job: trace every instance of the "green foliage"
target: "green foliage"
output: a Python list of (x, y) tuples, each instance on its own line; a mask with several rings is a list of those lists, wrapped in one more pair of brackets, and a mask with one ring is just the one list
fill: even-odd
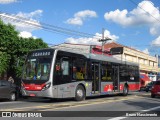
[[(20, 76), (22, 72), (22, 68), (24, 61), (24, 56), (31, 50), (43, 48), (47, 48), (48, 47), (46, 43), (44, 43), (42, 39), (27, 38), (23, 38), (18, 36), (19, 33), (15, 30), (15, 27), (10, 24), (4, 24), (0, 19), (0, 76), (5, 72), (7, 72), (8, 76), (12, 76), (16, 77)], [(17, 62), (19, 62), (19, 66), (17, 66)]]
[(0, 74), (4, 73), (7, 69), (8, 65), (7, 63), (8, 61), (8, 57), (6, 53), (4, 52), (0, 52)]

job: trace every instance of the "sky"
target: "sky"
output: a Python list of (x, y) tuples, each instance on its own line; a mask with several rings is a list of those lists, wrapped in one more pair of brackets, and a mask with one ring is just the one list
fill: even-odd
[(42, 38), (44, 42), (50, 45), (55, 45), (60, 44), (65, 42), (69, 43), (84, 44), (90, 44), (99, 45), (101, 44), (98, 40), (102, 39), (102, 34), (104, 31), (104, 38), (110, 38), (109, 42), (113, 41), (123, 45), (131, 47), (144, 52), (151, 55), (159, 54), (160, 50), (160, 9), (159, 11), (160, 1), (158, 0), (0, 0), (0, 18), (6, 23), (10, 23), (15, 25), (16, 30), (19, 31), (19, 36), (26, 38), (30, 37), (37, 38)]

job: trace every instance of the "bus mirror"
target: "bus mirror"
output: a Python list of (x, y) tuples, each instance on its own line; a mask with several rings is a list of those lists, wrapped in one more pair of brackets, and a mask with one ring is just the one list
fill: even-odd
[(25, 56), (19, 57), (17, 59), (16, 66), (19, 67), (20, 63), (21, 60), (23, 60), (24, 62), (27, 57), (27, 55), (23, 55)]

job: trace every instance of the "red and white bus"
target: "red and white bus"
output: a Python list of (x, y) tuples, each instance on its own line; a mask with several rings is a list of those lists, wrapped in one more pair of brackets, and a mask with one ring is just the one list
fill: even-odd
[(137, 64), (119, 60), (109, 56), (97, 55), (92, 53), (88, 54), (75, 53), (70, 51), (48, 48), (50, 49), (42, 49), (33, 51), (29, 53), (26, 59), (23, 72), (21, 91), (23, 96), (41, 97), (54, 98), (74, 98), (78, 101), (84, 100), (86, 97), (93, 96), (110, 94), (117, 93), (121, 93), (127, 95), (129, 91), (135, 91), (139, 90), (140, 85), (139, 78), (139, 65)]

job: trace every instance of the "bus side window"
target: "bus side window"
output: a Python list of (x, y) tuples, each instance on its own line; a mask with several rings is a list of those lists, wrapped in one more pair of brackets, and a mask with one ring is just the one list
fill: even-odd
[(75, 79), (80, 80), (84, 80), (86, 76), (86, 69), (85, 71), (86, 67), (86, 63), (84, 59), (83, 58), (73, 57), (73, 61), (72, 74), (72, 78)]
[(69, 61), (64, 60), (64, 61), (61, 62), (62, 75), (69, 75)]
[(106, 64), (102, 64), (102, 73), (101, 71), (102, 80), (105, 81), (111, 80), (111, 71), (112, 71), (110, 67), (112, 67), (110, 65)]

